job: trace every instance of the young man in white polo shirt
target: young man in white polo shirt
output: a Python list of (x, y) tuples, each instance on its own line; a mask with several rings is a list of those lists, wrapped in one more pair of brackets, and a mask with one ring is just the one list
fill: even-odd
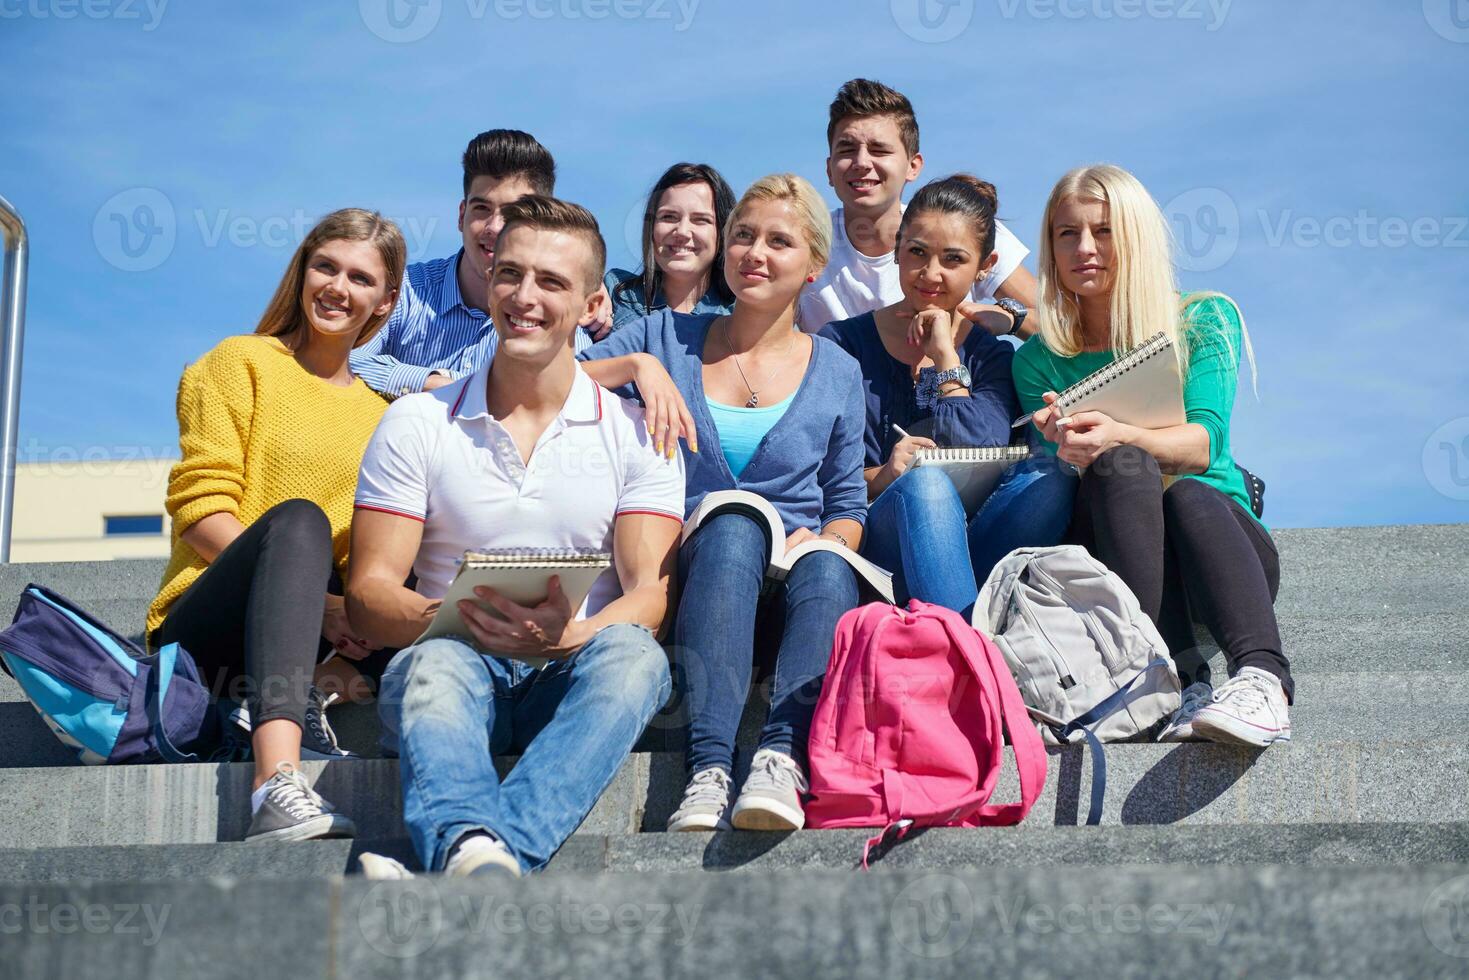
[[(473, 375), (445, 388), (405, 397), (392, 404), (365, 453), (356, 496), (348, 615), (371, 646), (404, 646), (383, 677), (379, 704), (389, 743), (400, 750), (405, 823), (425, 868), (461, 876), (484, 870), (518, 874), (543, 867), (590, 810), (671, 690), (668, 662), (654, 635), (665, 618), (684, 501), (682, 458), (656, 454), (639, 407), (600, 388), (574, 362), (572, 334), (597, 316), (605, 246), (592, 215), (578, 205), (533, 195), (507, 205), (490, 280), (491, 317), (500, 340), (497, 355)], [(505, 615), (503, 620), (466, 601), (459, 607), (476, 646), (451, 638), (411, 645), (430, 622), (466, 549), (565, 548), (613, 553), (615, 565), (596, 582), (581, 613), (571, 607), (553, 578), (546, 601), (528, 609), (483, 589), (479, 597)], [(491, 755), (513, 751), (522, 758), (502, 783)], [(538, 672), (518, 657), (551, 658)], [(403, 587), (411, 568), (417, 591)]]

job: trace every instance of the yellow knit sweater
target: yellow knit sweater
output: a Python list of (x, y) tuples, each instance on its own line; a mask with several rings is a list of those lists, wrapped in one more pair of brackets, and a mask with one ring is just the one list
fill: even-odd
[(359, 379), (346, 388), (333, 385), (307, 372), (278, 339), (254, 335), (229, 337), (184, 370), (176, 397), (182, 459), (171, 470), (166, 507), (172, 518), (172, 557), (146, 619), (149, 634), (163, 623), (172, 604), (208, 566), (179, 536), (200, 519), (218, 512), (230, 513), (247, 527), (277, 503), (298, 497), (318, 503), (331, 523), (335, 561), (344, 581), (353, 503), (360, 465), (367, 444), (387, 405)]

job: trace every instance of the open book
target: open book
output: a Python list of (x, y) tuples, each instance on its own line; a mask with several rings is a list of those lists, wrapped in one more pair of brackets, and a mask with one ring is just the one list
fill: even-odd
[(770, 547), (766, 575), (769, 582), (782, 582), (796, 562), (805, 555), (820, 551), (828, 551), (841, 557), (858, 573), (859, 585), (864, 585), (889, 604), (894, 603), (891, 574), (839, 543), (825, 539), (809, 540), (787, 551), (785, 547), (786, 535), (781, 518), (775, 507), (757, 494), (741, 490), (725, 490), (708, 493), (685, 522), (680, 544), (687, 540), (704, 522), (719, 513), (734, 512), (745, 514), (764, 527)]
[[(1179, 371), (1173, 343), (1165, 334), (1159, 333), (1102, 368), (1078, 381), (1059, 394), (1057, 405), (1064, 416), (1087, 410), (1102, 412), (1117, 421), (1143, 428), (1154, 429), (1183, 424), (1186, 420)], [(1017, 421), (1017, 426), (1027, 424), (1031, 417), (1026, 416)]]
[[(458, 602), (471, 599), (496, 618), (504, 618), (499, 612), (475, 595), (474, 588), (488, 586), (515, 603), (529, 607), (537, 606), (547, 598), (549, 577), (559, 576), (561, 588), (574, 611), (580, 613), (595, 580), (611, 567), (612, 555), (605, 553), (583, 552), (567, 549), (499, 549), (483, 552), (466, 552), (459, 569), (430, 625), (415, 642), (419, 643), (435, 637), (454, 637), (479, 648), (459, 613)], [(549, 662), (544, 658), (505, 655), (493, 650), (482, 650), (490, 655), (511, 656), (538, 668)]]
[(1015, 446), (920, 449), (915, 453), (913, 466), (937, 466), (955, 484), (967, 514), (972, 513), (993, 491), (1006, 468), (1031, 456), (1028, 446)]

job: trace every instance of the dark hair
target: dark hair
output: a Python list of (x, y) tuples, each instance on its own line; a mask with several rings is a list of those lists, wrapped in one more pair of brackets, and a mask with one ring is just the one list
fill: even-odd
[(539, 230), (567, 232), (582, 238), (590, 247), (591, 255), (587, 275), (588, 296), (600, 286), (606, 259), (606, 246), (595, 217), (584, 206), (543, 195), (525, 195), (501, 208), (504, 225), (497, 238), (496, 253), (499, 254), (499, 244), (514, 226), (523, 225)]
[(997, 192), (992, 184), (966, 173), (960, 173), (929, 182), (916, 193), (903, 213), (898, 232), (900, 242), (911, 217), (922, 212), (934, 212), (960, 215), (968, 219), (972, 231), (980, 247), (981, 262), (994, 251), (996, 235)]
[(733, 304), (734, 297), (721, 271), (725, 245), (725, 226), (736, 202), (731, 188), (719, 172), (710, 165), (681, 162), (668, 168), (657, 181), (648, 195), (643, 219), (641, 238), (642, 267), (636, 275), (619, 284), (614, 291), (617, 295), (636, 294), (641, 296), (646, 310), (652, 310), (655, 296), (662, 290), (664, 275), (656, 262), (652, 233), (661, 198), (666, 191), (674, 187), (697, 183), (706, 184), (710, 189), (713, 202), (717, 237), (714, 261), (710, 268), (709, 285), (724, 305)]
[(919, 149), (919, 130), (913, 108), (909, 100), (899, 92), (877, 81), (859, 78), (850, 80), (842, 85), (830, 106), (827, 134), (827, 144), (830, 149), (838, 125), (844, 120), (851, 117), (891, 116), (895, 118), (902, 142), (909, 157), (917, 156)]
[(473, 180), (480, 176), (488, 176), (500, 180), (517, 176), (524, 177), (537, 195), (551, 196), (554, 192), (555, 178), (555, 163), (549, 151), (531, 135), (520, 130), (494, 129), (479, 134), (470, 141), (463, 155), (463, 193), (468, 197)]

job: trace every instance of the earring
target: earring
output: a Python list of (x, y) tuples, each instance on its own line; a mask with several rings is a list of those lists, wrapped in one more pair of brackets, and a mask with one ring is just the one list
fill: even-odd
[(806, 276), (806, 281), (809, 283), (814, 283), (816, 280), (816, 276), (813, 274)]

